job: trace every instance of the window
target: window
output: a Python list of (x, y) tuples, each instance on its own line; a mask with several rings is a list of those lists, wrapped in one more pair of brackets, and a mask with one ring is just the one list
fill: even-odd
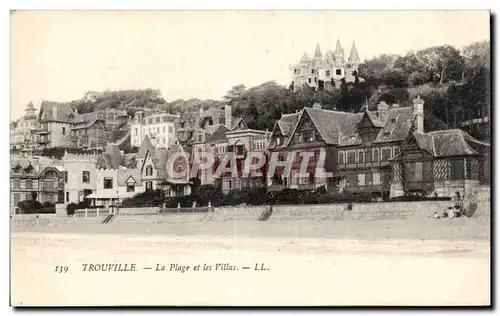
[(169, 126), (169, 133), (172, 134), (173, 132), (173, 127), (171, 126)]
[(65, 193), (66, 197), (66, 202), (69, 202), (69, 192), (67, 192)]
[(330, 70), (326, 70), (325, 74), (328, 78), (330, 75)]
[(17, 205), (20, 201), (20, 193), (14, 193), (13, 195), (14, 201), (14, 205), (17, 206)]
[(343, 165), (344, 163), (345, 165), (345, 157), (344, 152), (339, 152), (339, 164)]
[(83, 171), (82, 174), (82, 182), (85, 183), (90, 183), (90, 175), (89, 171)]
[(364, 153), (363, 151), (359, 151), (358, 154), (358, 159), (359, 163), (364, 163)]
[(155, 118), (155, 122), (158, 123), (160, 123), (160, 117), (159, 116)]
[(127, 192), (135, 192), (135, 184), (133, 183), (127, 183)]
[(352, 151), (347, 153), (347, 164), (352, 164), (356, 163), (355, 154), (356, 153)]
[(400, 148), (398, 147), (394, 147), (394, 156), (399, 155), (400, 151)]
[(14, 179), (13, 182), (13, 188), (19, 189), (20, 187), (20, 179)]
[(164, 135), (166, 132), (166, 127), (164, 125), (163, 130)]
[(68, 181), (68, 172), (66, 171), (64, 171), (64, 182), (67, 183)]
[(382, 151), (382, 161), (388, 161), (391, 157), (391, 152), (390, 148), (384, 148)]
[(378, 162), (379, 160), (379, 150), (377, 149), (373, 149), (373, 162)]
[(336, 69), (336, 75), (342, 75), (342, 70), (340, 69)]
[(314, 77), (314, 81), (316, 84), (317, 80), (317, 77)]
[(315, 70), (313, 68), (311, 71), (311, 74), (314, 74), (315, 72)]
[(138, 128), (134, 128), (134, 133), (136, 137), (138, 134)]
[(373, 185), (380, 185), (380, 173), (373, 173)]
[(369, 149), (368, 149), (365, 154), (365, 159), (367, 163), (371, 163), (372, 161), (372, 151)]
[(358, 186), (365, 186), (366, 184), (365, 179), (366, 181), (365, 177), (365, 174), (358, 174)]
[(153, 174), (153, 167), (150, 165), (149, 164), (146, 168), (146, 176), (152, 176)]
[(310, 131), (312, 132), (305, 132), (304, 134), (304, 138), (305, 142), (310, 142), (314, 141), (314, 132)]
[(33, 184), (32, 181), (33, 180), (28, 180), (30, 179), (26, 180), (25, 184), (26, 183), (25, 187), (26, 185), (26, 189), (32, 189)]
[(112, 189), (113, 187), (113, 179), (109, 177), (105, 177), (107, 178), (104, 178), (104, 189)]
[(281, 138), (277, 137), (279, 138), (276, 138), (276, 145), (279, 145), (277, 146), (281, 145)]
[(66, 128), (64, 127), (62, 127), (62, 135), (65, 135), (66, 133)]
[(152, 191), (152, 182), (150, 181), (148, 181), (145, 183), (146, 187), (146, 191)]

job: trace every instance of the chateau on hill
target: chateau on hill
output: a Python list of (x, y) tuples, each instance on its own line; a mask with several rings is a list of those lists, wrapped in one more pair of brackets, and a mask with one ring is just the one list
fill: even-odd
[(355, 82), (354, 71), (358, 71), (359, 64), (361, 63), (355, 43), (353, 43), (346, 61), (345, 52), (338, 39), (336, 45), (335, 51), (329, 50), (323, 55), (318, 43), (316, 47), (312, 58), (309, 57), (306, 50), (298, 63), (290, 67), (292, 74), (292, 84), (295, 91), (306, 85), (313, 88), (326, 89), (330, 89), (334, 87), (339, 87), (343, 78), (347, 82)]

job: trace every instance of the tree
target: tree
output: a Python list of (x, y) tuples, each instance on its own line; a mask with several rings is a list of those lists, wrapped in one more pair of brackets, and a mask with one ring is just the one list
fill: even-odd
[(416, 56), (421, 64), (422, 63), (431, 81), (437, 82), (440, 84), (454, 80), (460, 80), (464, 63), (459, 51), (450, 45), (445, 45), (443, 46), (438, 46), (425, 49), (418, 52)]
[(465, 47), (462, 52), (462, 55), (464, 59), (464, 67), (462, 73), (462, 83), (473, 78), (483, 69), (486, 69), (489, 73), (490, 69), (490, 41), (482, 41), (480, 42), (476, 42), (470, 45)]

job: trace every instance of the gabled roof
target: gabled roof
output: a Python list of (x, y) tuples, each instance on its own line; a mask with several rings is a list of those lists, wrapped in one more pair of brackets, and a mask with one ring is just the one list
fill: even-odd
[(151, 142), (149, 137), (147, 134), (144, 138), (139, 150), (136, 156), (136, 158), (145, 158), (148, 151), (154, 151), (155, 148)]
[(207, 136), (206, 141), (210, 143), (213, 143), (221, 141), (225, 141), (226, 139), (225, 133), (229, 132), (230, 130), (225, 125), (221, 124), (219, 124), (213, 132), (212, 134), (208, 135)]
[(248, 127), (244, 120), (242, 119), (244, 118), (232, 118), (232, 120), (231, 129), (235, 129), (239, 124), (243, 124), (245, 129), (248, 128)]
[(291, 134), (300, 116), (301, 112), (295, 112), (297, 113), (283, 114), (280, 120), (278, 120), (278, 126), (280, 129), (282, 134), (286, 136), (292, 135)]
[(411, 107), (401, 108), (393, 108), (371, 112), (350, 113), (346, 112), (326, 110), (318, 108), (311, 108), (305, 107), (302, 112), (285, 115), (277, 122), (277, 126), (285, 136), (290, 136), (284, 146), (288, 146), (291, 138), (300, 120), (299, 115), (302, 116), (302, 113), (307, 113), (326, 144), (344, 146), (360, 145), (362, 141), (359, 132), (358, 124), (366, 114), (374, 125), (379, 131), (374, 141), (376, 143), (382, 143), (398, 141), (402, 141), (409, 132), (413, 118), (413, 111)]
[(68, 123), (73, 122), (74, 112), (67, 103), (61, 103), (49, 101), (42, 101), (38, 118), (42, 122), (48, 122), (53, 121), (62, 122), (66, 122)]
[(128, 179), (132, 177), (136, 183), (141, 183), (141, 171), (137, 169), (120, 169), (118, 172), (118, 185), (121, 186), (126, 186)]

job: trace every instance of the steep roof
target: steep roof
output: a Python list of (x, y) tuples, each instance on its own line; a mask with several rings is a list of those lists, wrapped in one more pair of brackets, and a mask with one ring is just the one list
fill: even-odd
[(49, 122), (51, 121), (64, 122), (68, 123), (73, 122), (74, 112), (67, 103), (61, 103), (49, 101), (42, 101), (38, 118), (42, 122)]
[(154, 151), (155, 148), (151, 142), (149, 137), (147, 134), (144, 138), (139, 150), (136, 156), (136, 158), (145, 158), (148, 151)]
[(343, 51), (340, 41), (340, 39), (338, 38), (336, 43), (335, 54), (343, 53)]
[(351, 63), (358, 62), (360, 61), (357, 49), (354, 40), (353, 42), (350, 53), (348, 58), (348, 62)]
[(381, 143), (388, 142), (401, 141), (405, 138), (409, 131), (411, 127), (413, 119), (413, 109), (410, 107), (402, 107), (398, 108), (391, 108), (377, 111), (378, 117), (382, 123), (382, 127), (373, 143)]
[(292, 132), (297, 122), (300, 115), (300, 112), (295, 112), (297, 113), (283, 114), (279, 121), (277, 122), (282, 134), (286, 136), (289, 136)]
[(449, 130), (428, 132), (427, 135), (429, 135), (433, 138), (434, 153), (433, 153), (435, 157), (463, 156), (470, 155), (480, 155), (472, 146), (482, 146), (489, 147), (490, 145), (486, 143), (475, 140), (472, 136), (461, 130), (455, 129)]
[(315, 108), (305, 108), (306, 112), (308, 113), (323, 139), (328, 144), (338, 144), (341, 142), (345, 142), (350, 140), (352, 135), (356, 134), (357, 126), (362, 117), (361, 113), (356, 114), (344, 112), (326, 110)]
[(140, 184), (141, 182), (141, 170), (135, 169), (120, 169), (118, 172), (118, 185), (121, 186), (125, 186), (127, 182), (127, 181), (131, 176), (135, 181), (135, 182)]
[(214, 143), (214, 142), (225, 141), (226, 139), (225, 133), (231, 131), (226, 126), (222, 124), (218, 124), (211, 134), (207, 136), (207, 142)]
[(320, 49), (319, 42), (316, 46), (314, 54), (315, 59), (316, 58), (321, 58), (322, 56), (322, 54)]
[[(285, 136), (291, 136), (297, 127), (299, 119), (298, 115), (304, 112), (308, 114), (325, 142), (330, 145), (349, 146), (361, 144), (361, 139), (358, 125), (365, 115), (369, 117), (375, 127), (379, 130), (373, 143), (384, 143), (404, 140), (410, 129), (413, 118), (413, 111), (411, 107), (401, 108), (392, 108), (371, 112), (350, 113), (346, 112), (328, 110), (307, 107), (298, 113), (283, 115), (277, 124)], [(285, 145), (286, 147), (290, 142), (290, 138)]]

